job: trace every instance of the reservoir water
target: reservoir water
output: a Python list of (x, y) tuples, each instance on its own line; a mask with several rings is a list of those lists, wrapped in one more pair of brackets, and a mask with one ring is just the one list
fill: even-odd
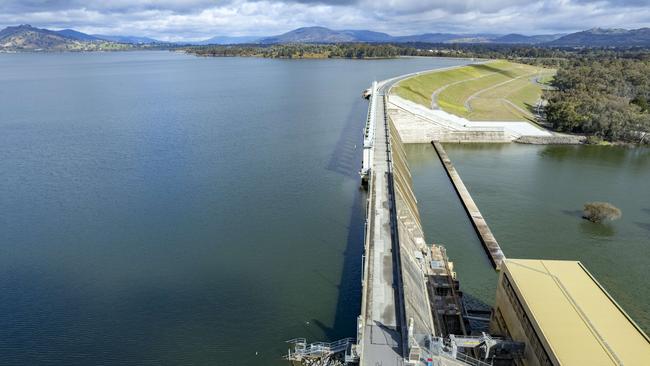
[(200, 58), (166, 51), (92, 54), (0, 54), (0, 365), (284, 365), (285, 340), (301, 336), (317, 341), (354, 335), (360, 303), (360, 270), (364, 213), (359, 178), (361, 134), (368, 106), (360, 94), (373, 81), (415, 71), (466, 63), (455, 59), (346, 60), (279, 60), (248, 58)]
[[(365, 197), (359, 188), (360, 143), (367, 105), (359, 95), (372, 81), (415, 71), (461, 64), (466, 61), (450, 59), (350, 60), (278, 60), (247, 58), (202, 58), (165, 52), (92, 54), (0, 54), (0, 365), (282, 365), (287, 339), (301, 336), (314, 340), (334, 340), (355, 334), (360, 298), (360, 273)], [(650, 293), (645, 282), (650, 258), (650, 151), (642, 149), (503, 145), (449, 145), (445, 147), (508, 257), (581, 259), (644, 330), (650, 329)], [(430, 145), (407, 147), (423, 221), (429, 241), (446, 244), (467, 294), (489, 303), (494, 293), (494, 274)], [(623, 218), (608, 225), (593, 225), (578, 218), (583, 202), (607, 200), (622, 208)]]

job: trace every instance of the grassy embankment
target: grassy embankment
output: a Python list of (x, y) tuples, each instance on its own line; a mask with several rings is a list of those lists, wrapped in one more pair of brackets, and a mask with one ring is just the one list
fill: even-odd
[(432, 94), (436, 94), (436, 105), (444, 111), (476, 121), (487, 120), (514, 121), (529, 120), (533, 119), (533, 109), (542, 92), (542, 86), (535, 80), (546, 81), (556, 71), (538, 67), (498, 60), (484, 64), (472, 65), (445, 71), (429, 73), (406, 80), (400, 83), (394, 88), (394, 92), (401, 97), (432, 108)]

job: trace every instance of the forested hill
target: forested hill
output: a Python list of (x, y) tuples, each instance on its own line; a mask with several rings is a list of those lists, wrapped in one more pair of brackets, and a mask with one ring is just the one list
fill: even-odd
[(83, 33), (68, 29), (60, 31), (54, 31), (33, 27), (29, 25), (19, 25), (21, 26), (8, 27), (0, 31), (0, 51), (99, 51), (129, 49), (127, 45), (117, 43), (100, 39)]
[(545, 45), (550, 46), (577, 47), (650, 47), (650, 28), (643, 28), (630, 30), (620, 29), (604, 29), (597, 28), (570, 34), (545, 44)]

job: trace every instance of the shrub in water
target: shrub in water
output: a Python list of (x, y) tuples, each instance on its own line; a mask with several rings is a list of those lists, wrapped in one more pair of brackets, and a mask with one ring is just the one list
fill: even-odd
[(605, 202), (591, 202), (585, 204), (583, 210), (583, 218), (591, 221), (597, 223), (602, 222), (608, 220), (614, 220), (620, 218), (622, 214), (621, 210), (610, 204)]

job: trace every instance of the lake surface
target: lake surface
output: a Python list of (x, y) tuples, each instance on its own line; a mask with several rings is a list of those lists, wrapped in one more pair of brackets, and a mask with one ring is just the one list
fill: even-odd
[(302, 336), (314, 341), (354, 336), (360, 300), (360, 272), (365, 198), (359, 189), (360, 146), (367, 105), (359, 96), (371, 81), (416, 71), (465, 63), (454, 59), (346, 60), (277, 60), (246, 58), (202, 58), (165, 52), (136, 52), (95, 54), (0, 54), (0, 365), (284, 365), (285, 340)]
[[(650, 148), (636, 148), (587, 146), (541, 146), (510, 144), (446, 144), (445, 148), (507, 257), (574, 260), (581, 261), (623, 308), (646, 332), (650, 331), (650, 287), (647, 283), (650, 265)], [(465, 293), (489, 304), (493, 302), (496, 284), (496, 276), (431, 144), (406, 146), (424, 228), (429, 240), (446, 245), (448, 254), (454, 264)], [(582, 204), (593, 201), (607, 201), (622, 209), (622, 216), (619, 220), (604, 224), (594, 224), (581, 218)]]

